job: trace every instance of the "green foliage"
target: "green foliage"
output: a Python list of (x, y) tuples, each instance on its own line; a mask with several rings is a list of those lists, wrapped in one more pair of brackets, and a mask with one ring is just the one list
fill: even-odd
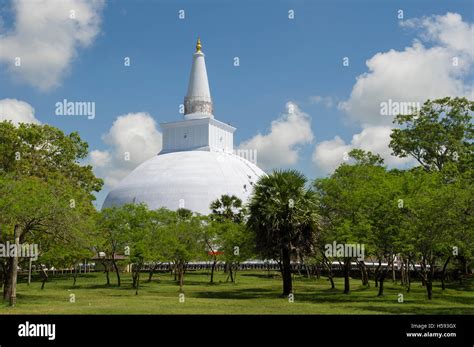
[(232, 267), (237, 265), (237, 264), (250, 258), (255, 254), (255, 243), (253, 233), (249, 231), (243, 223), (246, 216), (246, 210), (239, 198), (234, 195), (222, 195), (222, 197), (212, 202), (210, 206), (212, 212), (209, 216), (209, 223), (206, 229), (206, 243), (215, 261), (219, 259), (225, 261), (228, 266)]
[(19, 225), (21, 229), (20, 242), (39, 243), (42, 252), (46, 252), (46, 245), (53, 247), (56, 243), (64, 247), (65, 251), (60, 253), (66, 254), (68, 247), (76, 241), (86, 239), (85, 235), (89, 228), (93, 227), (92, 220), (95, 210), (90, 202), (88, 194), (74, 186), (69, 185), (67, 181), (56, 179), (51, 179), (47, 182), (35, 177), (26, 177), (19, 179), (12, 179), (11, 176), (0, 175), (0, 221), (3, 233), (1, 237), (5, 240), (12, 238), (13, 225)]
[(103, 184), (102, 180), (94, 176), (91, 165), (81, 165), (80, 161), (86, 158), (88, 154), (88, 144), (81, 140), (77, 131), (66, 136), (60, 129), (47, 125), (28, 124), (20, 123), (17, 127), (8, 121), (2, 121), (0, 125), (0, 173), (12, 173), (16, 178), (28, 176), (38, 177), (45, 180), (56, 179), (65, 179), (70, 184), (76, 185), (86, 192), (100, 191)]
[(270, 175), (261, 177), (255, 186), (249, 205), (249, 216), (247, 225), (256, 235), (257, 250), (262, 257), (270, 259), (279, 259), (282, 246), (295, 247), (303, 254), (311, 251), (318, 223), (317, 206), (316, 196), (312, 190), (306, 188), (306, 178), (300, 173), (294, 170), (276, 171)]
[(372, 152), (359, 149), (356, 148), (351, 150), (348, 154), (351, 158), (355, 160), (357, 164), (362, 165), (382, 165), (384, 162), (383, 158), (380, 155), (372, 153)]
[(204, 229), (203, 220), (198, 216), (192, 215), (184, 219), (182, 218), (177, 218), (168, 225), (166, 232), (165, 242), (169, 258), (170, 259), (176, 262), (186, 263), (192, 260), (196, 260), (203, 259), (205, 255), (205, 248), (203, 238)]
[(377, 206), (380, 201), (386, 198), (384, 184), (384, 180), (386, 172), (383, 167), (362, 164), (354, 165), (343, 164), (328, 178), (319, 179), (314, 182), (314, 187), (317, 192), (320, 204), (319, 211), (322, 217), (322, 224), (323, 228), (322, 239), (323, 243), (331, 243), (335, 241), (338, 243), (362, 243), (367, 244), (372, 226), (369, 212)]
[(396, 156), (403, 157), (413, 156), (426, 170), (442, 170), (445, 166), (453, 165), (461, 172), (472, 169), (474, 162), (474, 127), (472, 121), (472, 114), (474, 110), (474, 102), (463, 98), (446, 98), (426, 101), (419, 112), (406, 115), (399, 115), (393, 120), (403, 128), (392, 130), (390, 146)]
[(222, 195), (220, 199), (217, 199), (211, 203), (210, 208), (212, 212), (210, 216), (213, 220), (222, 221), (233, 221), (236, 223), (242, 223), (246, 212), (241, 199), (240, 199), (234, 195), (231, 196), (227, 195)]
[(424, 259), (429, 263), (434, 263), (438, 259), (453, 255), (453, 247), (458, 247), (459, 253), (471, 258), (473, 249), (474, 229), (473, 217), (474, 207), (474, 197), (472, 184), (466, 185), (464, 181), (458, 181), (450, 183), (445, 183), (442, 173), (429, 173), (418, 170), (414, 170), (404, 173), (404, 185), (407, 196), (405, 201), (403, 225), (405, 232), (405, 244), (419, 262)]
[(251, 258), (255, 255), (255, 244), (254, 235), (251, 231), (247, 229), (245, 225), (229, 221), (218, 222), (214, 221), (207, 226), (207, 231), (213, 238), (212, 244), (214, 245), (213, 249), (219, 252), (223, 252), (218, 258), (229, 264), (237, 264)]
[(177, 266), (179, 266), (180, 276), (184, 276), (185, 267), (188, 262), (205, 258), (204, 231), (204, 218), (185, 209), (180, 209), (175, 212), (163, 208), (151, 212), (144, 204), (128, 204), (118, 207), (105, 208), (101, 212), (98, 224), (103, 233), (102, 243), (98, 245), (99, 250), (105, 252), (107, 257), (112, 259), (117, 254), (122, 255), (129, 251), (128, 263), (133, 264), (134, 273), (138, 273), (144, 264), (165, 261), (173, 262)]

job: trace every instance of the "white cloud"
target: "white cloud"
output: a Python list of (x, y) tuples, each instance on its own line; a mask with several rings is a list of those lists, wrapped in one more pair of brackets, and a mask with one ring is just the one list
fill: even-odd
[(331, 108), (334, 104), (334, 101), (332, 97), (328, 96), (312, 96), (308, 99), (311, 103), (322, 104), (327, 108)]
[[(391, 100), (397, 102), (417, 102), (421, 105), (425, 100), (450, 96), (461, 96), (474, 97), (474, 90), (469, 76), (474, 62), (474, 25), (463, 21), (459, 14), (448, 13), (445, 15), (411, 19), (401, 23), (402, 28), (419, 29), (418, 36), (410, 46), (398, 51), (393, 49), (386, 52), (377, 53), (366, 62), (369, 71), (357, 77), (349, 99), (339, 103), (338, 107), (345, 112), (349, 120), (361, 126), (361, 132), (352, 136), (350, 143), (345, 143), (338, 135), (332, 140), (322, 142), (316, 145), (312, 159), (322, 171), (331, 172), (343, 161), (344, 152), (348, 152), (353, 148), (360, 148), (380, 154), (389, 166), (414, 165), (414, 160), (407, 158), (403, 159), (391, 156), (389, 146), (393, 115), (381, 115), (381, 103)], [(425, 46), (423, 42), (432, 43), (430, 47)]]
[(413, 28), (419, 28), (423, 29), (421, 36), (424, 40), (438, 42), (445, 46), (457, 51), (463, 52), (472, 58), (474, 42), (474, 26), (463, 21), (461, 15), (449, 12), (445, 15), (437, 15), (429, 17), (411, 19), (400, 23), (402, 27)]
[[(0, 62), (5, 63), (11, 74), (18, 79), (42, 90), (48, 90), (58, 86), (68, 71), (72, 61), (77, 55), (79, 48), (90, 46), (99, 32), (101, 19), (100, 13), (104, 3), (104, 0), (72, 0), (50, 1), (13, 0), (13, 7), (15, 14), (15, 25), (10, 31), (0, 28), (0, 47)], [(21, 66), (15, 66), (16, 57), (21, 58)]]
[(15, 99), (8, 98), (0, 100), (0, 121), (11, 120), (14, 124), (23, 123), (31, 123), (38, 124), (42, 123), (34, 116), (35, 111), (33, 107), (29, 104), (23, 101)]
[[(392, 50), (376, 54), (366, 62), (369, 71), (359, 76), (353, 88), (349, 99), (339, 104), (339, 108), (346, 112), (348, 118), (364, 127), (374, 125), (387, 125), (392, 123), (393, 117), (380, 116), (380, 104), (390, 99), (400, 102), (418, 102), (422, 103), (428, 99), (438, 98), (448, 96), (474, 96), (472, 85), (469, 81), (465, 81), (466, 74), (472, 67), (474, 60), (473, 44), (474, 26), (462, 21), (461, 15), (449, 13), (444, 16), (436, 16), (402, 22), (402, 27), (421, 28), (420, 39), (432, 41), (436, 44), (429, 48), (425, 47), (421, 41), (415, 39), (412, 45), (401, 51)], [(458, 57), (458, 66), (453, 65), (453, 61), (454, 57)]]
[(111, 160), (111, 156), (109, 152), (107, 151), (94, 150), (90, 152), (90, 156), (91, 164), (96, 168), (101, 168), (105, 167), (110, 164)]
[(277, 120), (272, 121), (270, 131), (267, 135), (258, 134), (252, 138), (240, 144), (239, 148), (257, 150), (257, 162), (260, 167), (265, 170), (276, 168), (297, 163), (299, 156), (299, 146), (306, 144), (311, 143), (314, 137), (311, 128), (311, 120), (308, 114), (302, 112), (296, 104), (289, 101), (286, 105), (286, 113), (282, 114)]
[(103, 137), (104, 142), (109, 145), (109, 149), (104, 151), (94, 150), (90, 152), (90, 161), (98, 175), (104, 178), (106, 185), (112, 187), (119, 183), (125, 176), (141, 163), (157, 154), (161, 150), (162, 144), (162, 136), (156, 126), (156, 121), (147, 113), (142, 112), (138, 113), (129, 113), (118, 117), (109, 130)]
[(389, 147), (391, 128), (390, 126), (375, 126), (363, 129), (361, 133), (353, 135), (351, 142), (348, 144), (337, 135), (333, 140), (323, 141), (317, 145), (313, 153), (312, 159), (324, 173), (330, 173), (347, 159), (347, 153), (354, 148), (358, 148), (381, 155), (385, 163), (390, 167), (408, 165), (415, 162), (409, 158), (400, 158), (391, 155), (391, 151)]

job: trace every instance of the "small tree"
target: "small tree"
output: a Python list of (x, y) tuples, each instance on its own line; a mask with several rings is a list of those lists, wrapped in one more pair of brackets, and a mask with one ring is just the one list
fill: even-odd
[(166, 227), (166, 235), (163, 239), (166, 244), (164, 247), (169, 258), (173, 260), (176, 272), (178, 276), (178, 281), (181, 292), (183, 289), (185, 272), (189, 261), (202, 258), (205, 247), (204, 242), (204, 220), (201, 216), (193, 214), (190, 210), (184, 209), (180, 209), (176, 211), (174, 220)]
[(221, 222), (217, 225), (218, 233), (217, 241), (219, 245), (219, 251), (222, 252), (222, 259), (226, 262), (228, 274), (228, 278), (232, 282), (236, 282), (237, 273), (240, 263), (252, 257), (255, 253), (255, 243), (254, 234), (246, 228), (246, 226), (240, 223), (236, 223), (231, 221)]
[[(242, 203), (242, 200), (234, 195), (222, 195), (220, 199), (217, 199), (211, 203), (210, 207), (212, 212), (209, 216), (210, 224), (207, 229), (206, 236), (206, 243), (213, 260), (210, 283), (213, 283), (214, 271), (220, 254), (219, 249), (228, 246), (223, 246), (229, 239), (225, 237), (226, 231), (230, 228), (229, 223), (234, 223), (237, 225), (242, 225), (246, 216), (246, 210)], [(225, 271), (229, 273), (232, 282), (234, 278), (233, 273), (235, 266), (232, 257), (226, 257), (230, 255), (228, 254), (224, 258), (226, 261)], [(242, 240), (246, 237), (242, 234), (246, 231), (242, 231), (240, 237)], [(234, 244), (232, 247), (240, 247)], [(246, 254), (245, 250), (243, 254)]]
[(135, 209), (146, 209), (146, 207), (142, 205), (138, 205), (139, 207), (133, 204), (129, 204), (118, 207), (103, 208), (98, 219), (98, 227), (102, 232), (104, 238), (99, 250), (105, 252), (106, 256), (109, 257), (115, 271), (117, 279), (117, 285), (121, 287), (121, 280), (118, 259), (119, 254), (129, 256), (131, 248), (131, 238), (136, 228), (138, 228), (134, 223), (134, 215)]

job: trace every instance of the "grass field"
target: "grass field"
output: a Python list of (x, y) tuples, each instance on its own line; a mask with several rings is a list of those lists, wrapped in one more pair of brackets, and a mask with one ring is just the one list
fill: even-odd
[[(294, 276), (294, 302), (290, 303), (288, 299), (281, 297), (281, 279), (275, 272), (270, 278), (263, 272), (239, 272), (236, 284), (225, 282), (226, 276), (218, 272), (215, 277), (216, 284), (208, 284), (209, 278), (206, 272), (191, 272), (186, 274), (184, 290), (185, 302), (180, 304), (178, 287), (170, 274), (156, 274), (152, 282), (147, 282), (147, 274), (142, 275), (141, 288), (137, 296), (131, 286), (131, 274), (123, 274), (123, 282), (121, 287), (104, 285), (106, 276), (102, 273), (81, 274), (74, 288), (72, 278), (66, 276), (53, 278), (41, 291), (41, 282), (35, 281), (29, 286), (23, 282), (18, 284), (17, 306), (13, 309), (4, 304), (0, 306), (0, 314), (474, 314), (474, 295), (472, 278), (462, 285), (458, 283), (449, 284), (444, 292), (436, 282), (434, 288), (434, 297), (431, 301), (427, 299), (425, 290), (419, 282), (414, 282), (410, 293), (405, 293), (400, 285), (387, 280), (384, 296), (379, 298), (371, 280), (371, 288), (362, 287), (359, 279), (351, 279), (351, 294), (342, 294), (343, 283), (342, 278), (336, 278), (336, 290), (330, 290), (328, 281), (323, 277), (319, 280)], [(404, 303), (398, 303), (398, 293), (404, 293)], [(70, 294), (75, 294), (75, 303), (69, 302)], [(114, 284), (116, 279), (111, 273), (111, 280)]]

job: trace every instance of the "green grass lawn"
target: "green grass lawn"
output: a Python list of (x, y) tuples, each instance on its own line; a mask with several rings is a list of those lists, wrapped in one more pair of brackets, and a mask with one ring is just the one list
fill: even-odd
[[(179, 288), (170, 274), (156, 274), (151, 283), (146, 282), (147, 274), (142, 275), (141, 287), (138, 296), (132, 288), (130, 274), (122, 274), (123, 283), (121, 287), (104, 285), (106, 276), (102, 273), (81, 274), (74, 288), (72, 278), (65, 276), (56, 277), (47, 282), (44, 290), (40, 290), (42, 284), (37, 280), (29, 286), (23, 282), (18, 284), (17, 306), (13, 309), (4, 304), (0, 305), (0, 314), (474, 314), (474, 295), (472, 278), (461, 285), (451, 282), (443, 292), (437, 282), (434, 286), (434, 297), (431, 301), (427, 299), (425, 288), (418, 282), (414, 282), (410, 293), (406, 294), (400, 285), (387, 280), (384, 296), (379, 298), (371, 280), (371, 288), (362, 287), (359, 279), (351, 279), (351, 294), (342, 294), (343, 282), (342, 278), (336, 278), (336, 289), (331, 291), (328, 280), (324, 277), (319, 280), (294, 276), (294, 302), (290, 303), (288, 299), (281, 297), (281, 278), (275, 273), (269, 278), (265, 272), (245, 272), (239, 272), (236, 284), (225, 282), (226, 276), (218, 272), (215, 277), (216, 284), (208, 284), (209, 278), (206, 272), (190, 272), (186, 274), (184, 290), (185, 302), (179, 303)], [(404, 303), (398, 303), (398, 293), (404, 293)], [(69, 302), (70, 293), (75, 295), (76, 303)], [(111, 280), (114, 284), (116, 279), (111, 272)]]

